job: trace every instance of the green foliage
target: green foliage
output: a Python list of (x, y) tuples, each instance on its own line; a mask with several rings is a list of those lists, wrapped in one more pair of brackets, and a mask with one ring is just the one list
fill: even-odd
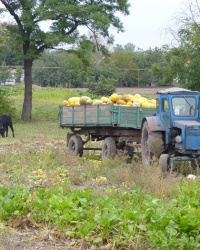
[(11, 90), (10, 92), (9, 88), (0, 87), (0, 115), (5, 114), (11, 114), (13, 116), (15, 115), (16, 109), (15, 109), (13, 101), (8, 97), (11, 93)]
[(88, 84), (88, 89), (90, 93), (101, 96), (109, 96), (113, 93), (115, 92), (116, 86), (116, 80), (109, 78), (105, 78), (104, 76), (100, 76), (98, 82), (96, 82)]
[[(7, 68), (0, 68), (0, 80), (2, 83), (2, 84), (6, 82), (6, 78), (7, 79), (11, 78), (12, 74), (11, 76), (11, 70)], [(2, 64), (0, 65), (5, 66), (5, 63), (4, 65)]]
[[(10, 65), (8, 66), (15, 65), (22, 65), (22, 63), (23, 63), (21, 58), (22, 54), (22, 51), (20, 47), (16, 47), (16, 39), (14, 39), (7, 28), (7, 24), (5, 23), (0, 23), (0, 64), (3, 65)], [(4, 82), (4, 80), (3, 80), (0, 75), (0, 80)], [(4, 69), (5, 71), (9, 71), (5, 68)]]
[(42, 54), (40, 58), (34, 62), (33, 75), (33, 82), (38, 85), (40, 85), (44, 87), (49, 86), (56, 87), (54, 86), (67, 87), (72, 87), (76, 86), (80, 87), (83, 80), (83, 74), (81, 70), (82, 67), (83, 69), (83, 64), (82, 64), (80, 59), (74, 54), (70, 54), (65, 52), (57, 53), (59, 52), (47, 52)]
[(185, 15), (178, 20), (180, 24), (179, 28), (177, 32), (176, 42), (178, 43), (178, 46), (174, 47), (167, 52), (166, 57), (168, 64), (168, 77), (171, 78), (174, 84), (175, 85), (194, 90), (199, 90), (200, 84), (200, 76), (199, 69), (200, 65), (199, 58), (200, 33), (199, 16), (200, 11), (198, 1), (192, 1), (191, 4), (186, 5)]
[(24, 88), (23, 87), (15, 86), (1, 86), (0, 88), (0, 92), (2, 95), (11, 96), (20, 96), (18, 95), (22, 96), (24, 92)]
[(33, 221), (43, 223), (48, 222), (49, 226), (56, 225), (63, 231), (67, 237), (78, 237), (93, 242), (100, 243), (106, 240), (114, 244), (117, 241), (125, 247), (132, 243), (140, 236), (140, 246), (144, 249), (151, 249), (150, 247), (158, 249), (196, 249), (200, 246), (200, 222), (198, 219), (200, 215), (199, 208), (199, 199), (200, 185), (198, 181), (191, 183), (185, 181), (177, 187), (177, 194), (175, 199), (169, 200), (165, 206), (162, 200), (147, 194), (139, 188), (135, 186), (129, 192), (100, 190), (96, 195), (90, 187), (82, 190), (65, 189), (65, 184), (57, 187), (39, 188), (32, 191), (24, 187), (14, 187), (12, 188), (0, 187), (0, 216), (1, 220), (7, 220), (16, 218), (18, 216), (28, 216)]
[(115, 76), (118, 80), (118, 86), (131, 87), (137, 84), (138, 78), (138, 73), (137, 71), (138, 67), (137, 62), (133, 60), (133, 55), (135, 52), (131, 50), (121, 50), (123, 51), (118, 50), (116, 51), (114, 51), (111, 56), (111, 62), (114, 66), (115, 64)]

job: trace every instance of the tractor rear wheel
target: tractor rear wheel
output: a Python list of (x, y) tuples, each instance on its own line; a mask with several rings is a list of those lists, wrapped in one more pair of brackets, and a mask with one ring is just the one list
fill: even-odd
[(158, 158), (164, 150), (164, 143), (162, 133), (160, 132), (149, 131), (148, 123), (146, 122), (144, 122), (142, 129), (141, 143), (142, 155), (142, 159), (143, 165), (149, 165), (153, 157), (153, 155), (157, 157)]

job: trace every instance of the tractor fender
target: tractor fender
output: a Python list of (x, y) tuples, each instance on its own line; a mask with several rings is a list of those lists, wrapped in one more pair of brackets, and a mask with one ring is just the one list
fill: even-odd
[(149, 129), (149, 131), (166, 131), (166, 130), (162, 122), (158, 116), (154, 116), (150, 117), (147, 117), (142, 120), (142, 125), (143, 127), (143, 123), (146, 121), (148, 125)]

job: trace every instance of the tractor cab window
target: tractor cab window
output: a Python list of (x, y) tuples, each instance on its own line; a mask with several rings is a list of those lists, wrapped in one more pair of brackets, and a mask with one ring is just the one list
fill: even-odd
[(193, 97), (181, 96), (183, 97), (173, 97), (172, 100), (173, 114), (176, 116), (193, 116), (195, 115), (196, 107), (196, 99)]
[(167, 99), (163, 99), (162, 102), (162, 111), (164, 112), (168, 112), (169, 110), (168, 100)]

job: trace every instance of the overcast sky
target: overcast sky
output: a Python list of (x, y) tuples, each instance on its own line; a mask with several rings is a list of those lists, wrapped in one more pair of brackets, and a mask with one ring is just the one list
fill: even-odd
[(130, 12), (130, 16), (119, 16), (124, 25), (125, 33), (115, 34), (115, 44), (124, 45), (128, 43), (133, 43), (137, 47), (145, 50), (150, 48), (161, 47), (165, 44), (169, 44), (172, 38), (168, 32), (166, 35), (166, 30), (172, 21), (173, 17), (178, 13), (179, 13), (184, 6), (188, 1), (186, 0), (129, 0), (131, 5)]

